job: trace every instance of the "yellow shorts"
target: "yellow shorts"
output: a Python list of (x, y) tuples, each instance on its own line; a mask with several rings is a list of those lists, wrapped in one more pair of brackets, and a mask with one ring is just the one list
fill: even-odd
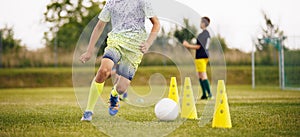
[(207, 70), (207, 64), (209, 60), (206, 58), (202, 59), (195, 59), (195, 64), (197, 72), (206, 72)]

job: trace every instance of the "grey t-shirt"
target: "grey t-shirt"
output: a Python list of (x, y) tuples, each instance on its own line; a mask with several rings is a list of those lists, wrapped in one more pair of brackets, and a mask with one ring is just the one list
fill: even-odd
[(111, 21), (112, 25), (112, 31), (109, 33), (114, 33), (126, 35), (132, 35), (129, 33), (146, 33), (145, 26), (145, 17), (150, 18), (155, 16), (155, 14), (151, 5), (148, 1), (149, 0), (107, 0), (107, 2), (98, 17), (101, 21), (107, 22)]
[(208, 47), (206, 47), (207, 45), (208, 40), (210, 37), (210, 35), (208, 31), (206, 30), (202, 30), (204, 31), (200, 33), (197, 38), (197, 45), (198, 45), (202, 46), (197, 50), (196, 51), (196, 57), (194, 58), (198, 59), (205, 58), (209, 58)]

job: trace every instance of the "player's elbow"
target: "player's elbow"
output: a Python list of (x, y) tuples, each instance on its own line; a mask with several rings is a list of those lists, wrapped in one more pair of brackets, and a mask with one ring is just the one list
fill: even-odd
[(152, 19), (151, 17), (151, 21), (153, 26), (153, 30), (157, 32), (159, 32), (161, 28), (161, 25), (159, 19), (157, 17), (153, 17)]
[(160, 31), (161, 27), (159, 22), (158, 22), (154, 24), (153, 25), (153, 31), (158, 33)]
[(158, 31), (161, 29), (161, 25), (159, 21), (159, 19), (154, 25)]

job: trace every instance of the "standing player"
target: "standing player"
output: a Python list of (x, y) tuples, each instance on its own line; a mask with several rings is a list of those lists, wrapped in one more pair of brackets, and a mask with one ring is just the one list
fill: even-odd
[[(107, 46), (104, 53), (103, 58), (101, 61), (101, 65), (91, 85), (87, 107), (81, 120), (84, 121), (91, 121), (95, 104), (103, 89), (105, 80), (110, 76), (113, 66), (116, 65), (116, 72), (119, 76), (118, 80), (111, 91), (109, 102), (110, 103), (109, 110), (109, 114), (112, 116), (116, 115), (119, 109), (119, 96), (125, 93), (130, 84), (141, 61), (144, 53), (146, 53), (156, 38), (160, 28), (160, 24), (158, 19), (155, 15), (151, 6), (147, 0), (107, 0), (107, 1), (99, 16), (99, 20), (92, 33), (88, 47), (86, 52), (80, 56), (80, 60), (84, 63), (91, 58), (95, 45), (103, 31), (104, 28), (107, 22), (111, 21), (112, 25), (112, 31), (108, 35)], [(153, 25), (150, 35), (148, 36), (145, 29), (145, 20), (146, 16), (150, 20)]]
[(190, 44), (186, 41), (183, 42), (183, 45), (187, 48), (191, 49), (195, 49), (196, 51), (195, 61), (196, 69), (198, 73), (199, 79), (200, 84), (202, 88), (202, 95), (201, 99), (212, 99), (212, 95), (210, 89), (210, 85), (208, 80), (206, 70), (207, 66), (209, 59), (208, 61), (209, 56), (208, 52), (210, 36), (209, 32), (207, 31), (207, 27), (208, 27), (210, 23), (210, 19), (207, 17), (202, 17), (201, 19), (200, 28), (203, 30), (198, 36), (196, 45)]

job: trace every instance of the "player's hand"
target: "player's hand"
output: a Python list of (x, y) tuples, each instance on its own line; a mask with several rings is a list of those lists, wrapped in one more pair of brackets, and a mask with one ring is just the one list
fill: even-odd
[(150, 44), (149, 44), (146, 42), (142, 43), (140, 46), (140, 50), (143, 54), (147, 53), (148, 49), (149, 51)]
[(92, 57), (92, 53), (90, 52), (86, 52), (81, 55), (79, 60), (84, 64), (86, 62)]
[(187, 47), (189, 44), (186, 40), (184, 41), (183, 42), (183, 46)]

